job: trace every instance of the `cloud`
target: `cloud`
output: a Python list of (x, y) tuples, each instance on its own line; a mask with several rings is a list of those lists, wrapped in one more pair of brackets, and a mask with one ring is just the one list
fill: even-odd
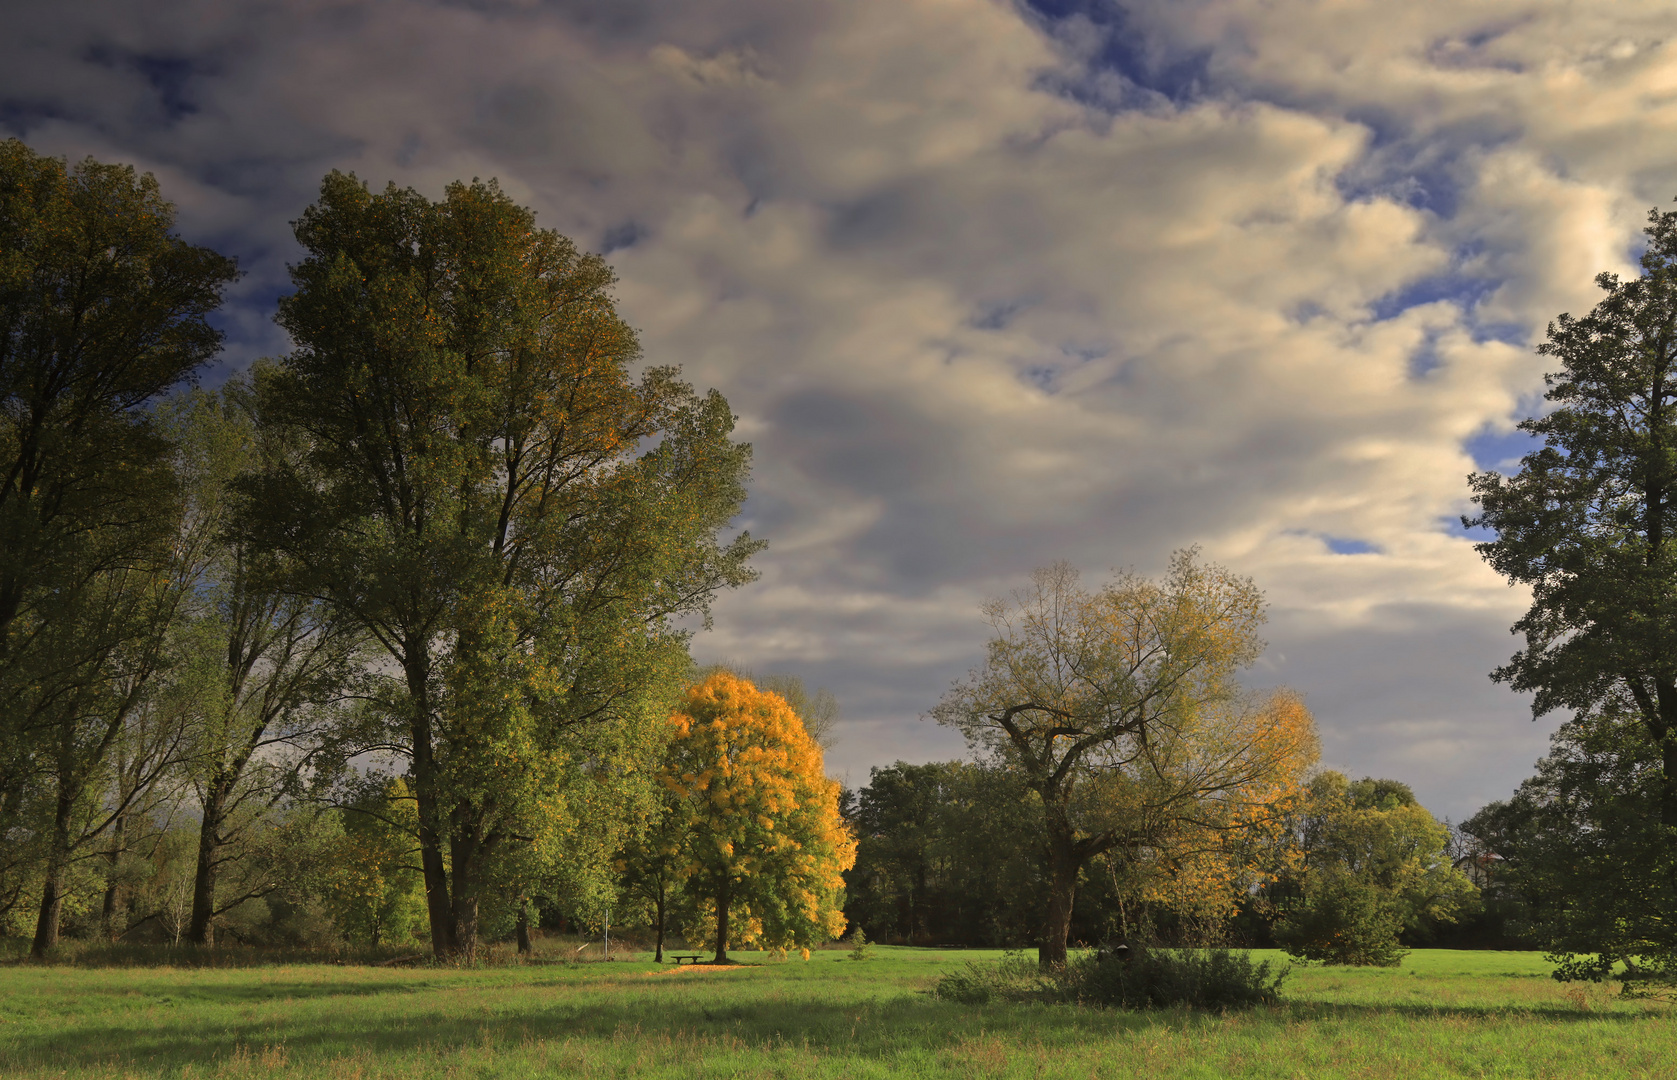
[(1528, 348), (1556, 312), (1588, 308), (1596, 271), (1627, 268), (1643, 211), (1670, 194), (1677, 59), (1664, 4), (1092, 2), (1068, 17), (995, 0), (640, 3), (321, 3), (112, 3), (7, 12), (0, 36), (0, 122), (44, 151), (130, 161), (159, 174), (188, 234), (238, 253), (249, 274), (227, 319), (232, 367), (285, 346), (266, 319), (295, 252), (285, 230), (330, 167), (437, 193), (449, 179), (492, 175), (550, 225), (612, 255), (622, 305), (650, 356), (726, 393), (756, 449), (756, 475), (743, 523), (772, 540), (760, 582), (723, 599), (697, 652), (831, 686), (848, 714), (833, 762), (859, 784), (870, 764), (959, 751), (958, 741), (916, 718), (981, 654), (980, 599), (1016, 588), (1033, 566), (1066, 557), (1096, 576), (1115, 566), (1157, 571), (1173, 548), (1194, 543), (1268, 590), (1273, 647), (1254, 681), (1291, 681), (1318, 709), (1332, 762), (1411, 781), (1435, 809), (1460, 817), (1517, 780), (1549, 730), (1486, 678), (1522, 605), (1449, 522), (1466, 508), (1464, 475), (1541, 391), (1542, 362)]

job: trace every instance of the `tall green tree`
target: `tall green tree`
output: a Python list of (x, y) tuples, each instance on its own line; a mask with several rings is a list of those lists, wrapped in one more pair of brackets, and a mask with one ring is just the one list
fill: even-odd
[(64, 875), (74, 849), (120, 819), (121, 807), (93, 815), (86, 802), (103, 791), (100, 777), (156, 674), (173, 599), (168, 592), (180, 501), (168, 459), (170, 449), (145, 412), (147, 404), (194, 374), (218, 350), (222, 337), (206, 320), (237, 273), (232, 261), (172, 233), (173, 212), (152, 177), (89, 159), (72, 168), (12, 140), (0, 144), (0, 609), (0, 829), (13, 841), (31, 802), (51, 805), (45, 829), (45, 878), (34, 949), (42, 953), (56, 941)]
[(1584, 318), (1563, 314), (1552, 323), (1538, 353), (1560, 361), (1560, 370), (1546, 376), (1548, 412), (1518, 425), (1545, 444), (1522, 459), (1517, 474), (1474, 473), (1469, 478), (1480, 512), (1463, 523), (1492, 529), (1496, 537), (1477, 548), (1495, 570), (1532, 591), (1532, 607), (1514, 626), (1526, 643), (1492, 678), (1533, 694), (1533, 717), (1561, 708), (1584, 714), (1619, 696), (1630, 703), (1661, 758), (1661, 780), (1651, 808), (1666, 828), (1677, 828), (1677, 212), (1650, 211), (1640, 275), (1626, 280), (1606, 272), (1595, 278), (1606, 297)]
[[(388, 658), (380, 705), (389, 722), (383, 746), (407, 760), (434, 949), (469, 955), (476, 945), (479, 900), (508, 884), (496, 875), (579, 832), (621, 830), (651, 793), (644, 780), (663, 741), (663, 723), (689, 665), (678, 617), (704, 613), (716, 590), (750, 580), (746, 559), (760, 545), (744, 534), (725, 544), (718, 536), (742, 503), (750, 449), (729, 439), (734, 419), (720, 394), (698, 395), (667, 367), (643, 369), (636, 337), (613, 308), (610, 268), (547, 229), (490, 183), (452, 184), (440, 203), (395, 186), (375, 195), (354, 177), (333, 172), (294, 227), (306, 257), (291, 270), (296, 291), (281, 301), (279, 319), (297, 348), (257, 382), (261, 417), (303, 448), (295, 460), (274, 462), (246, 494), (245, 536), (303, 569), (294, 588), (327, 601), (367, 633)], [(621, 837), (588, 849), (611, 855)]]
[(1663, 780), (1661, 747), (1654, 741), (1633, 702), (1611, 701), (1562, 725), (1551, 738), (1551, 749), (1509, 800), (1490, 803), (1461, 826), (1485, 854), (1492, 892), (1506, 898), (1520, 917), (1520, 927), (1549, 948), (1558, 979), (1602, 980), (1621, 964), (1670, 984), (1677, 979), (1677, 847), (1650, 805), (1657, 805)]
[(236, 483), (288, 449), (257, 425), (248, 380), (238, 376), (213, 393), (199, 391), (180, 396), (160, 409), (160, 420), (177, 446), (175, 462), (186, 500), (185, 534), (201, 534), (202, 555), (195, 563), (176, 634), (184, 655), (175, 695), (190, 705), (182, 759), (196, 799), (199, 839), (188, 941), (213, 945), (217, 916), (279, 887), (273, 876), (250, 864), (246, 841), (297, 787), (304, 772), (319, 765), (321, 754), (354, 742), (340, 698), (348, 691), (359, 642), (353, 628), (322, 600), (286, 590), (289, 566), (232, 533)]

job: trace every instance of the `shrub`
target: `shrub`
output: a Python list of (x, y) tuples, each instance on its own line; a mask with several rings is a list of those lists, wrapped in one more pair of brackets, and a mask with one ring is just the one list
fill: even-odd
[(942, 976), (933, 993), (939, 998), (969, 1004), (984, 1004), (994, 1001), (1069, 1003), (1131, 1009), (1181, 1007), (1222, 1010), (1276, 1002), (1288, 969), (1265, 962), (1254, 962), (1249, 953), (1218, 950), (1176, 950), (1131, 948), (1125, 956), (1101, 952), (1075, 957), (1064, 966), (1044, 969), (1022, 955), (1011, 955), (996, 963), (970, 962)]
[(1078, 957), (1053, 974), (1056, 986), (1062, 998), (1088, 1005), (1134, 1009), (1180, 1007), (1220, 1010), (1275, 1003), (1288, 968), (1267, 961), (1255, 962), (1247, 952), (1228, 950), (1131, 948), (1126, 958), (1103, 952)]
[(1290, 906), (1272, 929), (1276, 942), (1292, 955), (1305, 960), (1344, 965), (1397, 967), (1407, 951), (1398, 942), (1404, 922), (1396, 904), (1374, 887), (1342, 876), (1325, 879), (1300, 903)]
[(933, 991), (937, 998), (965, 1004), (985, 1004), (995, 1001), (1051, 1000), (1053, 996), (1050, 992), (1052, 972), (1044, 972), (1035, 961), (1015, 952), (996, 962), (970, 961), (942, 976)]

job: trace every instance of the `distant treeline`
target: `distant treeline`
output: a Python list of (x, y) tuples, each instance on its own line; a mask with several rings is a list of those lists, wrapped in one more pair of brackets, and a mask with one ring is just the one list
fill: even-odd
[[(1274, 861), (1232, 908), (1200, 910), (1166, 890), (1145, 887), (1158, 868), (1132, 865), (1128, 853), (1108, 852), (1091, 861), (1080, 879), (1071, 921), (1071, 939), (1089, 945), (1131, 940), (1274, 947), (1289, 943), (1284, 929), (1278, 941), (1276, 922), (1304, 903), (1303, 870), (1311, 862), (1321, 874), (1337, 862), (1386, 857), (1434, 844), (1437, 860), (1415, 880), (1399, 885), (1393, 875), (1386, 883), (1410, 895), (1391, 930), (1397, 943), (1409, 947), (1537, 948), (1529, 900), (1488, 877), (1482, 866), (1496, 867), (1476, 838), (1431, 820), (1405, 785), (1390, 780), (1347, 783), (1332, 773), (1319, 777), (1292, 817), (1291, 849), (1276, 848)], [(846, 916), (873, 940), (901, 944), (1020, 948), (1039, 945), (1047, 890), (1040, 801), (1006, 768), (960, 761), (875, 768), (866, 787), (846, 793), (846, 814), (860, 837), (856, 865), (847, 875)], [(1363, 837), (1365, 851), (1334, 850), (1326, 825), (1357, 816), (1385, 827)], [(1486, 886), (1476, 897), (1461, 878), (1467, 877)], [(1455, 902), (1443, 903), (1431, 891), (1449, 892)]]

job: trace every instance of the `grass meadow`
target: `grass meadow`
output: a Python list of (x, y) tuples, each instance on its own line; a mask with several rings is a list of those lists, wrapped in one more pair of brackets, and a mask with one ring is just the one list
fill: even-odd
[(1677, 1077), (1677, 1019), (1663, 1000), (1620, 998), (1617, 986), (1568, 986), (1553, 982), (1538, 953), (1415, 951), (1398, 969), (1302, 968), (1291, 972), (1281, 1005), (1245, 1013), (1127, 1012), (1044, 1005), (967, 1006), (937, 1000), (927, 992), (949, 965), (1001, 955), (993, 952), (876, 947), (864, 962), (839, 951), (816, 952), (810, 961), (743, 954), (737, 969), (657, 967), (646, 961), (412, 968), (300, 963), (199, 967), (10, 964), (0, 968), (0, 1077), (331, 1077), (784, 1077), (797, 1079), (890, 1077), (1256, 1078), (1641, 1077)]

